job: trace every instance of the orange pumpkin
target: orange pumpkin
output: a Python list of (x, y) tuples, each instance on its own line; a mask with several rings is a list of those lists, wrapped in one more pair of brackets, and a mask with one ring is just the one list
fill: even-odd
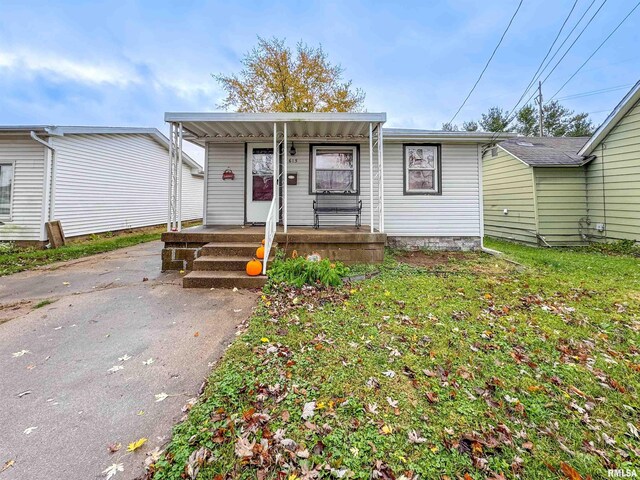
[(256, 257), (259, 259), (263, 259), (264, 257), (264, 248), (265, 247), (261, 246), (256, 250)]
[(261, 244), (264, 245), (265, 245), (265, 239), (262, 239)]
[(258, 260), (254, 258), (246, 264), (246, 271), (247, 275), (252, 276), (256, 276), (261, 274), (262, 272), (262, 263)]

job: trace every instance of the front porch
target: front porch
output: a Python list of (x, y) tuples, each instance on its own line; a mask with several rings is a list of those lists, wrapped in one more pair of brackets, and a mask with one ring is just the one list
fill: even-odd
[[(191, 271), (184, 278), (184, 287), (219, 287), (258, 288), (265, 283), (266, 277), (248, 277), (244, 271), (246, 263), (254, 257), (256, 251), (265, 235), (265, 226), (199, 226), (162, 234), (162, 240), (165, 244), (162, 253), (162, 269)], [(302, 257), (315, 252), (323, 258), (341, 261), (348, 264), (361, 263), (379, 263), (383, 261), (386, 234), (378, 232), (370, 233), (370, 227), (364, 225), (359, 229), (348, 226), (335, 226), (318, 229), (311, 227), (289, 227), (285, 233), (283, 226), (278, 226), (274, 235), (273, 246), (285, 251), (288, 257), (295, 252)]]

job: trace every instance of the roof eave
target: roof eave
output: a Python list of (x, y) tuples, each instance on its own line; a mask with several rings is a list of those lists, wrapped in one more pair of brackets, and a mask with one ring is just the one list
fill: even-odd
[(612, 111), (609, 115), (578, 153), (579, 155), (586, 156), (590, 155), (601, 142), (616, 125), (640, 99), (640, 81), (638, 81), (627, 94)]
[(166, 122), (278, 122), (348, 122), (353, 121), (377, 123), (382, 123), (386, 122), (386, 113), (382, 112), (377, 113), (361, 112), (299, 112), (248, 113), (242, 112), (238, 113), (222, 112), (166, 112), (164, 117)]

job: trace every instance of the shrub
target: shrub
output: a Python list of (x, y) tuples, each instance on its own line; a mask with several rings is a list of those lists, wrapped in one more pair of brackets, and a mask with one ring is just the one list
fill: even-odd
[(342, 277), (348, 274), (349, 270), (345, 265), (340, 262), (333, 262), (327, 259), (316, 261), (310, 261), (302, 257), (284, 259), (280, 256), (277, 256), (267, 273), (271, 283), (286, 283), (298, 287), (308, 284), (310, 285), (321, 284), (327, 286), (338, 286), (342, 284)]
[(633, 240), (619, 240), (619, 241), (607, 243), (592, 243), (590, 247), (592, 250), (607, 254), (616, 254), (625, 255), (640, 256), (640, 246)]
[(10, 254), (15, 252), (19, 250), (18, 249), (14, 242), (0, 242), (0, 254)]

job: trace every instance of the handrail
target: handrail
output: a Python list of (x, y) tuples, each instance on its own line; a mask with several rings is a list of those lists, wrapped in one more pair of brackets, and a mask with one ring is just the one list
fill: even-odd
[(268, 260), (275, 236), (277, 225), (279, 209), (278, 204), (278, 197), (277, 193), (279, 190), (279, 184), (280, 182), (279, 175), (274, 175), (273, 196), (266, 221), (265, 228), (265, 241), (264, 250), (263, 267), (262, 271), (263, 275), (266, 275)]

